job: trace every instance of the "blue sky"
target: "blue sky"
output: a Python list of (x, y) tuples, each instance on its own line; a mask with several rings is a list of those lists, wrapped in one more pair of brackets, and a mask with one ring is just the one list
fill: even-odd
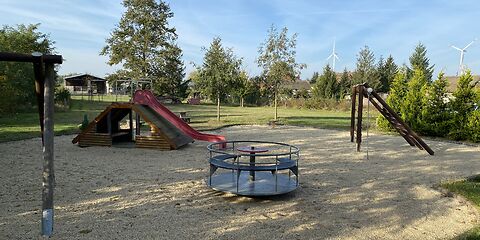
[[(268, 28), (273, 24), (280, 28), (286, 26), (290, 33), (298, 33), (297, 44), (297, 62), (308, 64), (306, 69), (302, 71), (302, 79), (309, 78), (314, 71), (321, 71), (325, 65), (335, 38), (340, 61), (336, 63), (336, 70), (355, 70), (356, 55), (363, 46), (368, 45), (376, 57), (392, 55), (397, 64), (408, 63), (408, 58), (419, 41), (426, 45), (431, 64), (435, 64), (436, 73), (441, 70), (452, 76), (458, 71), (459, 52), (449, 46), (452, 44), (462, 48), (480, 35), (478, 20), (480, 15), (480, 1), (415, 1), (411, 0), (395, 1), (346, 1), (228, 0), (178, 0), (168, 2), (175, 15), (170, 21), (170, 25), (177, 29), (178, 44), (183, 49), (187, 75), (193, 68), (192, 63), (201, 64), (204, 53), (201, 47), (208, 47), (214, 37), (220, 36), (225, 47), (232, 47), (237, 56), (243, 57), (245, 70), (252, 76), (260, 72), (255, 62), (260, 44), (265, 40)], [(118, 22), (124, 10), (119, 0), (51, 0), (47, 1), (29, 0), (0, 0), (0, 24), (5, 25), (40, 23), (40, 31), (48, 33), (54, 41), (58, 53), (63, 55), (66, 60), (59, 70), (61, 74), (76, 72), (81, 73), (85, 72), (101, 76), (112, 72), (120, 67), (106, 64), (107, 58), (98, 54), (105, 44), (105, 40)], [(477, 75), (480, 70), (480, 40), (471, 46), (466, 54), (464, 62)]]

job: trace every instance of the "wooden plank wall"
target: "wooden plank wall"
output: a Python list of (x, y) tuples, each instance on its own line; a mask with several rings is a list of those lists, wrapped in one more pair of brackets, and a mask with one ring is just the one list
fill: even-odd
[(170, 144), (165, 137), (161, 136), (162, 135), (150, 136), (145, 136), (137, 135), (135, 145), (139, 148), (149, 148), (163, 150), (172, 150)]
[(112, 145), (112, 137), (107, 133), (101, 133), (87, 132), (89, 133), (82, 134), (79, 139), (78, 143), (80, 147), (97, 146), (107, 146), (111, 147)]

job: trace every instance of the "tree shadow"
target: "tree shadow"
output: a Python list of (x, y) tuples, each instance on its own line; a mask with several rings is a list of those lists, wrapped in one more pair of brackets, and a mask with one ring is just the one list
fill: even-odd
[[(409, 146), (402, 138), (372, 134), (368, 140), (369, 159), (366, 159), (366, 144), (362, 145), (362, 152), (355, 153), (356, 145), (350, 142), (349, 133), (309, 128), (250, 126), (247, 132), (245, 127), (232, 127), (224, 130), (227, 139), (241, 139), (279, 141), (296, 145), (301, 149), (300, 172), (300, 187), (292, 193), (274, 197), (251, 198), (213, 191), (205, 185), (208, 165), (205, 142), (197, 142), (177, 151), (165, 151), (93, 147), (81, 149), (71, 144), (68, 135), (57, 138), (56, 153), (56, 231), (53, 238), (121, 238), (178, 238), (209, 239), (218, 238), (235, 239), (242, 238), (265, 239), (304, 238), (375, 239), (448, 238), (466, 230), (472, 223), (461, 223), (475, 219), (476, 212), (458, 199), (446, 197), (431, 187), (444, 179), (471, 175), (480, 164), (473, 160), (479, 157), (478, 149), (442, 142), (428, 142), (437, 154), (433, 157), (424, 152)], [(0, 211), (0, 231), (5, 238), (34, 238), (39, 235), (40, 199), (38, 182), (41, 169), (39, 149), (28, 149), (19, 158), (11, 151), (18, 143), (0, 144), (0, 152), (3, 156), (1, 175), (16, 180), (11, 184), (2, 184), (0, 192), (14, 194), (3, 194)]]

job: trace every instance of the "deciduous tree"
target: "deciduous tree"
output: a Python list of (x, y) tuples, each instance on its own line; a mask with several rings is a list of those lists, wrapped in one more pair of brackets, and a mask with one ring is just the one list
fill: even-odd
[(182, 55), (181, 50), (175, 43), (177, 37), (175, 28), (169, 26), (168, 20), (174, 16), (168, 4), (163, 1), (149, 0), (124, 0), (123, 5), (126, 9), (121, 18), (119, 23), (106, 40), (106, 45), (99, 54), (108, 56), (110, 65), (122, 64), (130, 77), (137, 79), (148, 79), (152, 80), (154, 86), (155, 92), (161, 94), (165, 93), (172, 94), (178, 94), (172, 91), (172, 86), (181, 86), (184, 75), (184, 68), (183, 63), (180, 59)]
[[(0, 112), (12, 112), (16, 111), (23, 106), (33, 105), (36, 101), (34, 89), (34, 77), (32, 64), (24, 63), (4, 62), (0, 62)], [(53, 45), (54, 43), (47, 34), (42, 33), (38, 30), (39, 24), (33, 25), (17, 25), (16, 27), (4, 26), (0, 29), (0, 52), (14, 52), (28, 54), (35, 52), (40, 52), (44, 54), (53, 54), (55, 50)]]
[(226, 96), (232, 92), (232, 88), (240, 78), (242, 60), (235, 56), (232, 49), (223, 47), (220, 38), (216, 36), (213, 40), (210, 46), (205, 53), (202, 66), (199, 67), (198, 72), (199, 72), (198, 79), (195, 83), (201, 91), (213, 101), (217, 101), (217, 120), (220, 121), (220, 103)]
[(260, 54), (256, 60), (259, 67), (263, 69), (262, 75), (266, 85), (272, 92), (274, 96), (274, 120), (277, 120), (278, 115), (277, 106), (277, 96), (282, 83), (289, 81), (294, 81), (299, 74), (300, 71), (305, 65), (296, 62), (296, 39), (297, 35), (296, 33), (289, 37), (288, 34), (288, 30), (285, 26), (279, 33), (276, 27), (272, 25), (268, 32), (267, 39), (261, 44), (258, 53)]

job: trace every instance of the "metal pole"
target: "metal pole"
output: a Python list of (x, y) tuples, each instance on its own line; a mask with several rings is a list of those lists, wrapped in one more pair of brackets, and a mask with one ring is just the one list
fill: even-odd
[(55, 181), (54, 168), (54, 123), (53, 119), (54, 111), (54, 67), (53, 63), (46, 63), (45, 66), (44, 103), (44, 128), (43, 165), (43, 179), (42, 202), (42, 236), (51, 236), (53, 232), (54, 210), (53, 197)]

